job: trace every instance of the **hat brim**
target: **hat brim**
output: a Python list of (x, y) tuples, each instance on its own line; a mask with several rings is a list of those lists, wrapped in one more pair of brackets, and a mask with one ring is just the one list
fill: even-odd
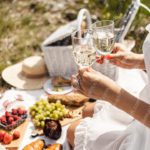
[(43, 85), (49, 77), (46, 75), (42, 77), (36, 78), (38, 77), (34, 78), (30, 78), (26, 77), (21, 73), (22, 67), (22, 63), (18, 63), (18, 64), (8, 67), (2, 72), (2, 76), (5, 81), (11, 85), (17, 88), (27, 90), (33, 90), (40, 89), (44, 86)]

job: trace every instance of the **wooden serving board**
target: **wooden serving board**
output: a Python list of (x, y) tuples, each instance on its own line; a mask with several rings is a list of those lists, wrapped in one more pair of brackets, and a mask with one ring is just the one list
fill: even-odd
[(20, 132), (20, 138), (16, 140), (13, 140), (10, 144), (6, 145), (2, 145), (7, 149), (5, 150), (18, 150), (19, 147), (22, 141), (26, 130), (29, 122), (29, 119), (26, 119), (26, 121), (16, 128), (9, 133), (14, 133), (12, 132), (16, 130)]
[(73, 111), (73, 116), (75, 117), (71, 118), (65, 118), (61, 121), (60, 122), (62, 126), (64, 126), (68, 124), (78, 120), (82, 118), (82, 110), (84, 106), (78, 107), (67, 107), (67, 106), (65, 107), (71, 111)]
[[(74, 112), (75, 117), (71, 118), (65, 118), (61, 121), (60, 122), (62, 126), (64, 126), (78, 120), (82, 118), (82, 110), (84, 106), (78, 107), (73, 107), (67, 106), (65, 107), (71, 111), (75, 111)], [(34, 132), (36, 132), (40, 135), (43, 135), (43, 130), (38, 128), (34, 130), (36, 131)]]

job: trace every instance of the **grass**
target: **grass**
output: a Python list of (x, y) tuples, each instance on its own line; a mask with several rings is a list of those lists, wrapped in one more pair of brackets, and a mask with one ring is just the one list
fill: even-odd
[[(108, 4), (103, 4), (99, 2), (101, 0), (89, 0), (87, 4), (87, 0), (81, 1), (83, 0), (50, 0), (52, 1), (44, 0), (36, 0), (38, 1), (30, 0), (26, 1), (22, 0), (17, 1), (15, 0), (0, 0), (0, 61), (0, 74), (4, 68), (10, 65), (14, 64), (31, 55), (41, 54), (40, 44), (42, 43), (44, 39), (48, 36), (61, 25), (73, 20), (77, 17), (77, 12), (82, 8), (87, 8), (90, 10), (91, 14), (95, 15), (99, 19), (112, 19), (116, 20), (121, 19), (127, 7), (131, 1), (129, 0), (107, 0)], [(136, 47), (134, 51), (141, 54), (141, 49), (142, 43), (146, 35), (144, 28), (150, 19), (150, 15), (142, 9), (140, 9), (140, 13), (136, 17), (134, 22), (127, 37), (131, 39), (136, 39), (137, 43)], [(0, 88), (9, 87), (2, 79), (0, 75)], [(149, 0), (143, 0), (143, 2), (150, 6)]]

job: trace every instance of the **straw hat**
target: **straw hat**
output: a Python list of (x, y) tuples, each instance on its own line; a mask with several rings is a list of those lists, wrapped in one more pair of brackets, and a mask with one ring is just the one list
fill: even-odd
[(44, 83), (48, 78), (47, 71), (44, 60), (43, 59), (41, 56), (32, 56), (27, 58), (21, 62), (12, 66), (8, 67), (2, 72), (2, 76), (5, 81), (11, 85), (20, 89), (30, 90), (37, 89), (41, 89)]

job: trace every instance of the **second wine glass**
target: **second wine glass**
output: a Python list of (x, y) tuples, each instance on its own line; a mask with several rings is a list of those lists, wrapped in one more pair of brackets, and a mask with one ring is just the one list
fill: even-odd
[(110, 53), (111, 53), (112, 49), (113, 46), (115, 41), (114, 28), (114, 21), (110, 20), (101, 20), (103, 21), (99, 21), (95, 22), (92, 26), (93, 32), (93, 39), (94, 45), (97, 51), (97, 54), (100, 55), (106, 55)]

